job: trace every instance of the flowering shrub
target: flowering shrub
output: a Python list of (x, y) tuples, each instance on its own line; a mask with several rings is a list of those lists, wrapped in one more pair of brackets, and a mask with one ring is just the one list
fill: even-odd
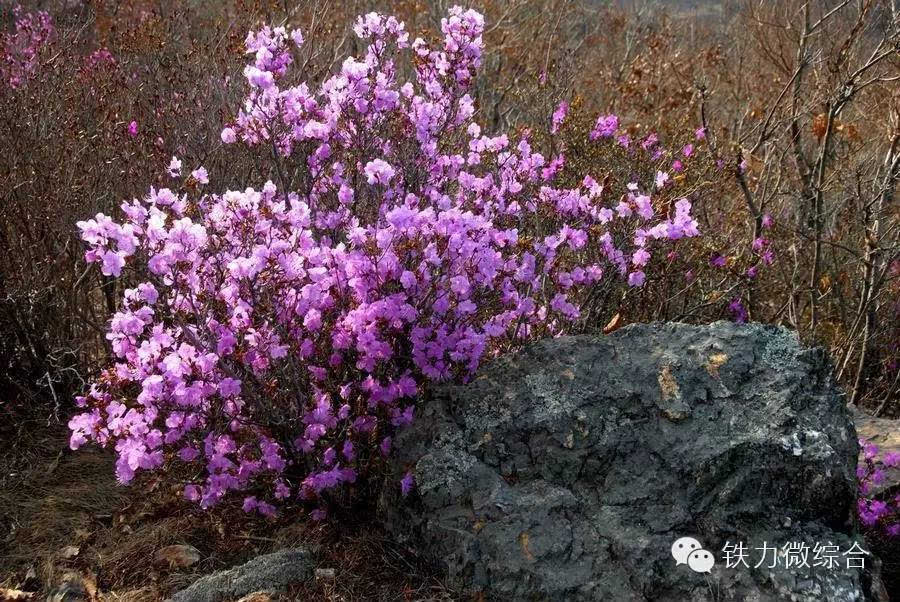
[(14, 89), (21, 87), (37, 69), (41, 50), (55, 38), (55, 28), (51, 16), (46, 11), (26, 12), (17, 4), (12, 10), (14, 28), (11, 32), (0, 33), (0, 83)]
[(857, 475), (859, 482), (859, 498), (857, 502), (857, 510), (860, 521), (867, 530), (882, 530), (885, 534), (895, 537), (900, 536), (900, 493), (883, 500), (884, 495), (876, 495), (874, 489), (885, 481), (885, 468), (896, 467), (900, 466), (900, 453), (891, 452), (879, 457), (879, 448), (874, 444), (861, 439), (859, 443), (863, 450), (864, 464), (857, 467)]
[[(534, 149), (531, 132), (486, 134), (476, 119), (476, 102), (470, 93), (482, 55), (483, 18), (476, 11), (454, 8), (442, 22), (442, 38), (436, 46), (410, 37), (399, 20), (372, 13), (359, 18), (354, 30), (368, 45), (361, 60), (350, 56), (322, 85), (288, 83), (295, 51), (304, 42), (300, 31), (265, 27), (246, 36), (248, 93), (237, 118), (220, 133), (224, 144), (243, 143), (272, 165), (274, 178), (259, 189), (207, 191), (208, 173), (173, 156), (167, 173), (175, 185), (152, 190), (146, 198), (123, 203), (121, 222), (101, 214), (77, 224), (89, 247), (86, 260), (99, 263), (102, 274), (132, 281), (106, 334), (117, 359), (77, 402), (83, 411), (70, 420), (72, 449), (89, 441), (116, 447), (119, 481), (129, 482), (138, 471), (165, 468), (184, 479), (184, 495), (207, 509), (232, 491), (245, 491), (244, 510), (272, 514), (277, 501), (293, 496), (320, 503), (328, 491), (375, 471), (391, 450), (393, 432), (413, 421), (415, 402), (428, 383), (469, 378), (483, 359), (532, 339), (568, 333), (581, 320), (597, 286), (618, 280), (641, 288), (651, 259), (679, 239), (699, 234), (688, 199), (654, 200), (666, 180), (633, 182), (615, 199), (587, 172), (571, 187), (556, 181), (566, 162), (563, 151), (546, 157)], [(626, 145), (616, 117), (598, 119), (592, 144)], [(551, 118), (554, 133), (567, 118), (562, 107)], [(409, 473), (400, 485), (405, 494), (413, 485)]]

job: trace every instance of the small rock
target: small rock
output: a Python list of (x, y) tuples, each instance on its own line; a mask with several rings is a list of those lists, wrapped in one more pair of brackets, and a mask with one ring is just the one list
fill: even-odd
[(60, 552), (61, 558), (66, 559), (70, 559), (75, 557), (79, 554), (80, 550), (79, 546), (74, 546), (70, 545), (63, 548)]
[(46, 598), (47, 602), (93, 602), (96, 597), (96, 585), (92, 577), (85, 577), (73, 572), (64, 574), (59, 584), (50, 591)]
[(40, 582), (38, 578), (36, 570), (34, 566), (30, 566), (27, 571), (23, 582), (17, 588), (26, 591), (35, 591), (40, 589)]
[(171, 596), (171, 602), (222, 602), (236, 600), (255, 592), (267, 592), (273, 595), (283, 592), (289, 585), (306, 581), (313, 577), (313, 553), (305, 548), (291, 548), (260, 556), (242, 565), (208, 575), (199, 579), (187, 588)]
[[(883, 458), (887, 453), (900, 453), (900, 421), (889, 419), (879, 418), (868, 415), (851, 406), (858, 437), (876, 445), (879, 449), (879, 458)], [(900, 466), (886, 467), (884, 481), (873, 486), (873, 492), (877, 494), (884, 493), (890, 493), (896, 490), (900, 490)], [(860, 449), (859, 463), (864, 466), (865, 462), (862, 449)]]
[(333, 580), (335, 577), (335, 568), (317, 568), (315, 571), (315, 580)]
[(164, 547), (156, 552), (155, 559), (156, 564), (165, 566), (171, 569), (178, 568), (186, 568), (198, 562), (201, 558), (198, 550), (190, 545), (177, 544)]

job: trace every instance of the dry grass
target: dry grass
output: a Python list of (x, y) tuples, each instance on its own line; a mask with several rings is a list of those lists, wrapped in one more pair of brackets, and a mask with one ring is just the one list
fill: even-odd
[[(9, 533), (0, 543), (0, 588), (20, 588), (46, 593), (75, 573), (92, 586), (95, 582), (100, 600), (121, 602), (146, 602), (160, 600), (203, 575), (239, 564), (259, 554), (302, 544), (318, 549), (318, 567), (335, 569), (335, 578), (300, 585), (286, 597), (297, 600), (353, 601), (361, 600), (446, 602), (457, 598), (436, 579), (434, 568), (396, 544), (375, 527), (338, 520), (322, 526), (296, 520), (300, 509), (286, 509), (278, 520), (270, 521), (249, 517), (234, 505), (217, 508), (215, 512), (202, 513), (162, 487), (160, 479), (146, 479), (124, 488), (113, 478), (113, 454), (90, 448), (73, 453), (66, 450), (66, 429), (56, 426), (30, 430), (3, 457), (0, 466), (0, 532)], [(201, 552), (201, 561), (188, 568), (173, 571), (153, 564), (156, 550), (171, 544), (190, 544)]]

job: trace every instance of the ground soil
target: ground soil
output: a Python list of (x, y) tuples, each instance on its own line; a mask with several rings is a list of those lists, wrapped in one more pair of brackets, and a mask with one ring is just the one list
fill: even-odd
[[(335, 568), (335, 578), (300, 585), (283, 599), (337, 601), (367, 600), (402, 601), (445, 601), (457, 598), (434, 577), (434, 570), (411, 553), (388, 540), (379, 530), (347, 520), (316, 523), (300, 519), (301, 508), (286, 509), (275, 521), (246, 516), (235, 504), (224, 504), (211, 512), (203, 512), (180, 499), (175, 490), (165, 488), (161, 479), (146, 478), (126, 487), (117, 483), (113, 475), (113, 455), (106, 451), (88, 448), (74, 452), (67, 450), (66, 429), (59, 423), (22, 429), (17, 440), (0, 451), (0, 599), (5, 588), (34, 593), (31, 599), (42, 600), (62, 582), (78, 577), (91, 600), (146, 602), (160, 600), (195, 581), (199, 576), (239, 564), (256, 556), (280, 548), (302, 545), (316, 546), (320, 568)], [(156, 550), (171, 544), (188, 544), (200, 551), (201, 560), (191, 567), (173, 570), (153, 563)]]

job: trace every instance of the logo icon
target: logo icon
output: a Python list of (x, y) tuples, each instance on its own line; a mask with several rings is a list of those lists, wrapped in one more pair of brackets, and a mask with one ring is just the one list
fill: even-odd
[(676, 562), (676, 566), (683, 564), (687, 564), (693, 571), (700, 573), (710, 573), (715, 563), (714, 555), (709, 551), (703, 548), (702, 544), (696, 539), (689, 537), (683, 537), (678, 539), (672, 544), (671, 553)]

